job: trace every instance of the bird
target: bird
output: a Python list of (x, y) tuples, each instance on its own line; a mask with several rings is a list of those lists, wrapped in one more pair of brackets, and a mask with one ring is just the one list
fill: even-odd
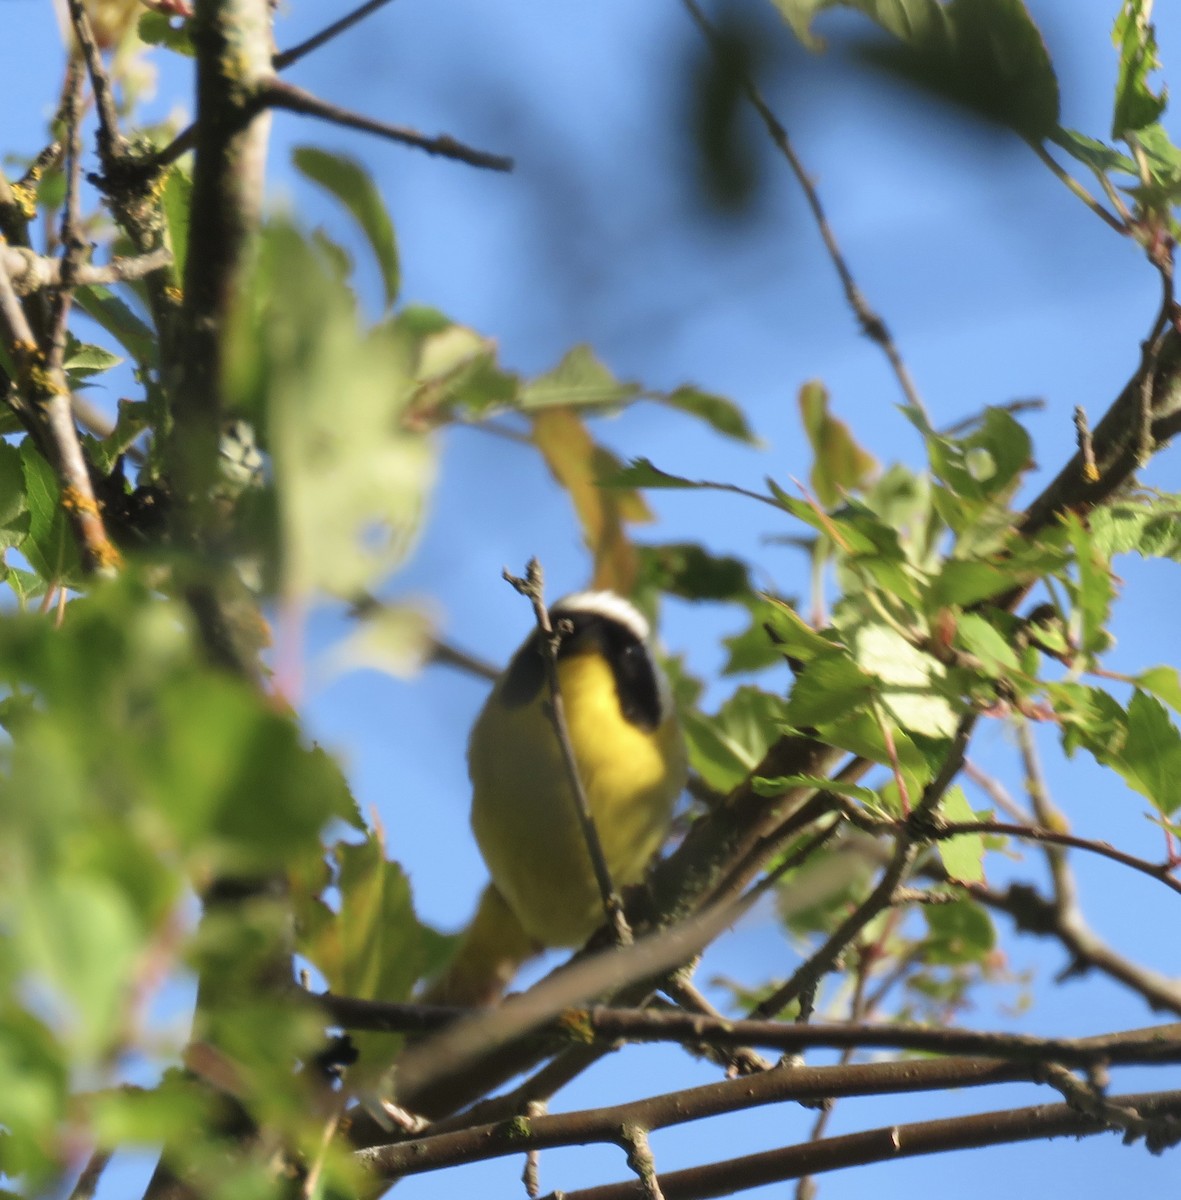
[[(472, 828), (491, 878), (448, 966), (421, 997), (429, 1003), (475, 1006), (495, 1002), (524, 962), (545, 948), (580, 947), (605, 920), (603, 902), (576, 809), (561, 746), (552, 721), (542, 632), (537, 628), (528, 635), (494, 685), (472, 728), (468, 749)], [(688, 770), (686, 749), (668, 686), (653, 657), (649, 623), (629, 601), (611, 591), (583, 591), (553, 603), (548, 612), (557, 637), (556, 672), (573, 756), (611, 879), (617, 889), (638, 883), (667, 836), (674, 805), (684, 788)]]

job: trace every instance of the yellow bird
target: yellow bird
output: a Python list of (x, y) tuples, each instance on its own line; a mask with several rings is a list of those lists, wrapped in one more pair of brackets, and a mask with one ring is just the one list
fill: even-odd
[[(495, 685), (472, 729), (468, 757), (472, 789), (471, 824), (492, 878), (449, 966), (423, 997), (435, 1003), (488, 1004), (503, 992), (521, 963), (544, 947), (579, 947), (606, 918), (576, 811), (560, 747), (548, 712), (549, 698), (540, 632), (529, 635)], [(610, 591), (576, 593), (550, 607), (551, 622), (561, 635), (556, 668), (574, 757), (611, 877), (617, 888), (638, 882), (666, 836), (673, 807), (685, 784), (688, 762), (668, 690), (651, 654), (648, 622), (630, 603)]]

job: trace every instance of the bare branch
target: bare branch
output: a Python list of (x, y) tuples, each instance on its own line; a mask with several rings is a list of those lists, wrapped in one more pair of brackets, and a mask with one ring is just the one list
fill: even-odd
[[(762, 121), (771, 139), (786, 160), (804, 194), (823, 242), (840, 279), (848, 303), (864, 334), (884, 351), (908, 404), (925, 415), (926, 411), (912, 378), (882, 317), (872, 310), (852, 275), (829, 224), (816, 188), (796, 153), (785, 128), (769, 106), (752, 78), (744, 72), (739, 80), (747, 99)], [(717, 32), (696, 0), (683, 0), (684, 6), (712, 49), (719, 50), (720, 42)]]
[(513, 170), (513, 159), (471, 147), (446, 134), (431, 137), (409, 128), (381, 121), (328, 102), (301, 88), (286, 81), (271, 77), (256, 92), (254, 102), (259, 109), (279, 109), (319, 118), (344, 127), (356, 129), (421, 149), (430, 154), (460, 161), (485, 169), (506, 172)]
[(119, 130), (118, 114), (113, 90), (83, 0), (67, 0), (70, 20), (87, 68), (99, 121), (98, 144), (100, 157), (105, 171), (125, 152), (125, 144)]
[(55, 470), (61, 486), (61, 502), (78, 544), (84, 570), (108, 573), (122, 560), (107, 536), (73, 419), (68, 384), (61, 370), (49, 370), (4, 265), (0, 261), (0, 327), (18, 371), (15, 411)]
[[(0, 245), (0, 254), (14, 290), (18, 296), (25, 297), (42, 290), (64, 286), (62, 260), (43, 256), (25, 248)], [(81, 263), (73, 267), (71, 287), (139, 280), (172, 264), (172, 253), (163, 247), (145, 254), (131, 257), (117, 256), (105, 264)]]
[[(929, 1154), (1063, 1136), (1087, 1137), (1107, 1130), (1111, 1126), (1064, 1103), (990, 1112), (965, 1117), (889, 1126), (811, 1143), (806, 1143), (664, 1174), (662, 1184), (666, 1200), (699, 1200), (836, 1169)], [(1181, 1091), (1115, 1096), (1114, 1103), (1175, 1122), (1181, 1113)], [(633, 1180), (622, 1183), (564, 1192), (562, 1200), (635, 1200), (642, 1195)], [(544, 1200), (556, 1200), (555, 1193)]]
[(316, 34), (281, 53), (275, 54), (272, 61), (275, 70), (282, 70), (324, 45), (346, 31), (366, 17), (388, 4), (391, 0), (368, 0), (356, 9), (330, 24)]
[(1113, 950), (1087, 927), (1077, 910), (1067, 915), (1028, 885), (1014, 884), (1002, 893), (980, 884), (963, 884), (950, 881), (980, 902), (1010, 915), (1022, 931), (1054, 938), (1066, 948), (1073, 959), (1063, 977), (1080, 974), (1092, 969), (1098, 970), (1123, 984), (1141, 996), (1152, 1009), (1169, 1011), (1181, 1015), (1181, 983), (1133, 962)]

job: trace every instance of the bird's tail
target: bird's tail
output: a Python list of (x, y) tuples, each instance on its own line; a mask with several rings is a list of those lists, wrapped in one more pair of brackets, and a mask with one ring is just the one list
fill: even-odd
[(504, 992), (522, 964), (542, 949), (524, 930), (496, 887), (490, 883), (483, 892), (475, 914), (461, 937), (456, 952), (441, 974), (426, 988), (420, 998), (424, 1003), (472, 1007), (493, 1004)]

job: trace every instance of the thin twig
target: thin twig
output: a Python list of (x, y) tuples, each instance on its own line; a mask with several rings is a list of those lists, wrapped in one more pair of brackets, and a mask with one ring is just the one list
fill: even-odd
[[(730, 1077), (751, 1074), (770, 1069), (772, 1064), (749, 1047), (728, 1047), (722, 1050), (707, 1043), (686, 1043), (686, 1049), (705, 1056), (725, 1067)], [(691, 982), (689, 969), (672, 974), (660, 989), (687, 1013), (711, 1018), (723, 1023), (726, 1019)]]
[(1127, 225), (1104, 207), (1082, 184), (1061, 167), (1044, 146), (1037, 142), (1029, 142), (1030, 146), (1041, 161), (1055, 176), (1062, 183), (1095, 214), (1119, 234), (1126, 235), (1129, 231)]
[[(64, 287), (64, 260), (40, 255), (28, 249), (11, 246), (0, 246), (0, 254), (17, 296), (25, 297), (44, 289)], [(135, 281), (166, 267), (173, 261), (170, 251), (162, 247), (146, 254), (128, 257), (115, 256), (107, 264), (77, 263), (72, 269), (72, 287)]]
[(1074, 407), (1073, 416), (1079, 450), (1082, 458), (1084, 477), (1087, 482), (1095, 482), (1100, 478), (1095, 458), (1093, 440), (1085, 410), (1080, 404)]
[(16, 413), (34, 437), (55, 470), (61, 486), (61, 503), (73, 530), (85, 570), (102, 572), (112, 570), (120, 561), (120, 555), (107, 536), (73, 418), (68, 387), (63, 372), (46, 370), (44, 359), (3, 263), (0, 261), (0, 325), (18, 369)]
[(90, 79), (99, 123), (98, 136), (99, 153), (105, 170), (123, 154), (124, 143), (119, 131), (118, 114), (113, 88), (99, 49), (83, 0), (67, 0), (71, 23), (85, 62)]
[(82, 235), (82, 221), (80, 208), (81, 144), (80, 124), (84, 76), (78, 59), (71, 59), (67, 69), (60, 119), (65, 128), (65, 193), (60, 230), (61, 256), (58, 269), (59, 285), (53, 298), (47, 359), (47, 368), (52, 373), (62, 373), (68, 336), (68, 324), (78, 272), (88, 249)]
[(930, 823), (946, 790), (960, 769), (977, 718), (973, 712), (961, 718), (959, 727), (938, 774), (927, 786), (907, 821), (898, 832), (892, 856), (874, 889), (787, 981), (751, 1010), (751, 1017), (768, 1017), (777, 1013), (794, 1000), (816, 988), (824, 974), (831, 970), (845, 949), (872, 918), (891, 904), (895, 892), (908, 873), (917, 855), (922, 832)]
[(539, 634), (539, 649), (545, 668), (549, 697), (549, 716), (558, 741), (569, 786), (586, 848), (589, 855), (606, 917), (612, 928), (617, 945), (629, 945), (633, 939), (621, 900), (604, 853), (570, 738), (558, 673), (558, 657), (563, 635), (562, 630), (554, 628), (544, 598), (544, 578), (540, 562), (533, 557), (527, 565), (525, 578), (518, 577), (505, 570), (502, 576), (517, 592), (528, 599), (532, 606)]
[(391, 0), (368, 0), (364, 4), (327, 26), (319, 32), (285, 51), (274, 55), (272, 61), (275, 70), (282, 70), (298, 61), (302, 58), (346, 31), (361, 20), (385, 6)]
[(79, 1176), (69, 1196), (69, 1200), (91, 1200), (95, 1194), (102, 1176), (113, 1155), (113, 1151), (105, 1148), (99, 1148), (92, 1153)]
[[(848, 302), (862, 330), (885, 354), (908, 403), (925, 416), (926, 410), (912, 378), (882, 317), (872, 310), (852, 275), (829, 224), (816, 188), (796, 153), (785, 128), (769, 106), (752, 78), (743, 72), (741, 82), (746, 97), (761, 119), (772, 141), (783, 155), (803, 192), (830, 258), (838, 274)], [(720, 37), (696, 0), (682, 0), (689, 14), (714, 51), (720, 51)]]
[(493, 665), (452, 644), (436, 638), (431, 640), (427, 654), (427, 661), (433, 663), (450, 667), (488, 682), (495, 682), (501, 671)]
[(496, 171), (510, 172), (514, 165), (511, 158), (486, 152), (467, 145), (446, 134), (430, 137), (410, 128), (378, 120), (328, 102), (303, 89), (284, 80), (273, 78), (264, 84), (256, 94), (254, 103), (260, 109), (278, 109), (319, 118), (344, 127), (356, 129), (423, 150), (429, 154), (461, 161), (473, 166)]
[(1094, 969), (1121, 983), (1140, 996), (1154, 1010), (1166, 1010), (1181, 1015), (1181, 983), (1143, 966), (1117, 953), (1090, 930), (1077, 910), (1066, 914), (1029, 885), (1015, 884), (1000, 892), (982, 884), (948, 880), (949, 884), (958, 888), (977, 901), (1012, 917), (1020, 930), (1056, 939), (1072, 957), (1060, 980)]

